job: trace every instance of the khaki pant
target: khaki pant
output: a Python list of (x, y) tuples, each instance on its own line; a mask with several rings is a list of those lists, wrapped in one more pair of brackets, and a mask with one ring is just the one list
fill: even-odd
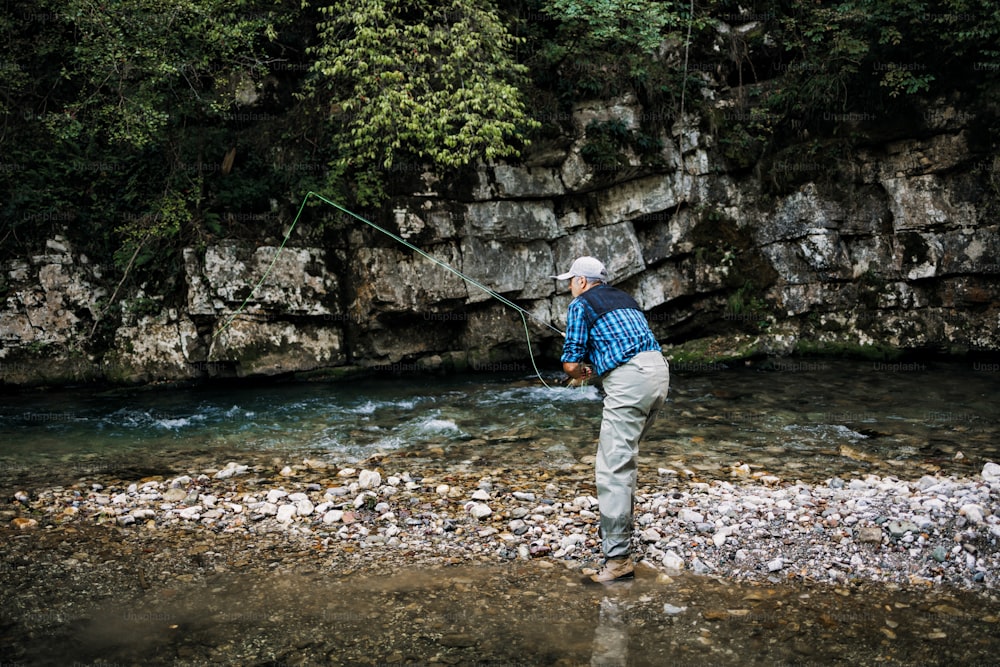
[(661, 352), (641, 352), (628, 362), (608, 373), (603, 379), (603, 386), (606, 393), (596, 461), (596, 482), (600, 513), (600, 531), (605, 558), (621, 558), (630, 555), (633, 526), (633, 508), (637, 477), (638, 444), (655, 419), (668, 393), (669, 385), (669, 368)]

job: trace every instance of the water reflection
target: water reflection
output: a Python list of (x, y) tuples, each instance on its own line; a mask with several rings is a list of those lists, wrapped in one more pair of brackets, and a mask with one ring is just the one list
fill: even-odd
[[(594, 638), (594, 646), (590, 662), (591, 667), (624, 667), (629, 664), (628, 643), (628, 635), (625, 617), (629, 607), (626, 601), (616, 596), (606, 595), (601, 598), (597, 623)], [(628, 586), (628, 583), (616, 583), (617, 587)]]
[(345, 576), (313, 562), (212, 575), (200, 583), (157, 588), (138, 598), (73, 607), (48, 641), (34, 643), (23, 659), (33, 664), (97, 663), (142, 664), (382, 664), (651, 665), (907, 664), (938, 665), (990, 663), (1000, 648), (996, 629), (1000, 613), (998, 601), (938, 591), (906, 591), (855, 586), (752, 586), (694, 576), (665, 577), (642, 567), (634, 583), (595, 587), (582, 585), (576, 573), (531, 563), (497, 566), (414, 569), (364, 576)]

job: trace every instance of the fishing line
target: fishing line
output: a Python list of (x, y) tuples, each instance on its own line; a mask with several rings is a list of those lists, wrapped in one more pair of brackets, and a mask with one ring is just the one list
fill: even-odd
[(339, 210), (366, 224), (461, 278), (465, 282), (474, 286), (505, 305), (516, 310), (520, 314), (525, 331), (530, 360), (537, 376), (546, 388), (551, 388), (544, 380), (536, 364), (531, 344), (527, 318), (530, 317), (564, 337), (565, 333), (522, 307), (451, 266), (429, 254), (392, 232), (332, 201), (310, 190), (304, 198), (292, 223), (267, 269), (240, 306), (212, 336), (213, 340), (228, 328), (243, 311), (253, 296), (269, 275), (288, 241), (303, 212), (310, 197), (314, 197), (322, 202)]

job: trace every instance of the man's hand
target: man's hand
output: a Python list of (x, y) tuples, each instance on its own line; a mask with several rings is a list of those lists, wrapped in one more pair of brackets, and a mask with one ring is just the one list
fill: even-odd
[(594, 373), (591, 367), (587, 364), (575, 362), (563, 362), (563, 369), (570, 378), (566, 385), (572, 387), (577, 387), (585, 385), (590, 379), (594, 377)]

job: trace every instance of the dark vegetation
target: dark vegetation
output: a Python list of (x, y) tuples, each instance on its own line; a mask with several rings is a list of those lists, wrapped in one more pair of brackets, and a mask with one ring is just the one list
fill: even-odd
[[(338, 2), (287, 0), (4, 0), (0, 27), (0, 261), (37, 254), (54, 234), (64, 234), (126, 292), (170, 294), (180, 270), (180, 250), (231, 236), (278, 243), (307, 190), (316, 190), (358, 209), (374, 210), (425, 166), (451, 176), (480, 160), (515, 159), (532, 145), (567, 136), (571, 108), (579, 100), (633, 94), (645, 111), (639, 131), (613, 120), (590, 126), (584, 156), (596, 168), (616, 169), (627, 150), (658, 167), (662, 133), (695, 112), (731, 170), (766, 169), (775, 194), (823, 175), (781, 167), (790, 163), (837, 165), (858, 145), (929, 131), (938, 121), (920, 110), (942, 98), (965, 115), (985, 159), (996, 150), (1000, 62), (1000, 6), (989, 0), (844, 0), (828, 3), (801, 0), (743, 3), (727, 0), (493, 0)], [(313, 242), (343, 247), (345, 218), (317, 208), (299, 230)], [(730, 106), (710, 108), (702, 91), (710, 85)], [(748, 293), (755, 277), (740, 277)]]

